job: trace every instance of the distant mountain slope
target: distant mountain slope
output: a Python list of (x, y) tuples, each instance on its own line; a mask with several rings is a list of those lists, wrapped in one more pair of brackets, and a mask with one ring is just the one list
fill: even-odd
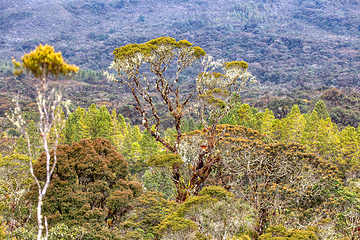
[(40, 43), (47, 43), (55, 46), (71, 62), (86, 68), (97, 70), (106, 68), (112, 59), (112, 52), (114, 48), (133, 42), (140, 43), (159, 36), (170, 36), (179, 39), (187, 39), (191, 42), (204, 48), (209, 54), (230, 60), (240, 59), (249, 62), (252, 72), (263, 82), (285, 83), (291, 86), (304, 85), (311, 86), (324, 84), (342, 86), (355, 86), (359, 84), (360, 76), (360, 3), (356, 0), (259, 0), (252, 1), (198, 0), (76, 0), (29, 0), (25, 2), (18, 0), (2, 0), (0, 4), (0, 59), (9, 59), (13, 56), (19, 58)]

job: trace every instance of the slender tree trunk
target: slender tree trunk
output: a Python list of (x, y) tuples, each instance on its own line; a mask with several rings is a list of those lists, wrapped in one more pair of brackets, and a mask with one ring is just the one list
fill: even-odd
[(43, 227), (42, 224), (42, 204), (43, 196), (40, 194), (39, 196), (37, 208), (37, 213), (38, 227), (38, 231), (37, 240), (41, 240)]

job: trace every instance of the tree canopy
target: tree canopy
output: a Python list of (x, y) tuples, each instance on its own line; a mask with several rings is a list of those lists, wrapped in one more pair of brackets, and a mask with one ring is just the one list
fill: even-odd
[[(117, 77), (106, 72), (108, 79), (112, 81), (119, 81), (128, 87), (136, 104), (136, 108), (142, 117), (142, 124), (149, 133), (170, 152), (178, 155), (182, 136), (181, 121), (189, 111), (189, 102), (194, 100), (193, 95), (197, 95), (199, 102), (198, 112), (203, 126), (208, 129), (206, 146), (207, 150), (200, 153), (194, 163), (192, 163), (193, 175), (190, 179), (181, 178), (180, 165), (176, 164), (172, 165), (172, 178), (177, 189), (177, 201), (182, 202), (191, 194), (197, 195), (213, 166), (220, 159), (211, 154), (216, 140), (214, 133), (217, 125), (222, 118), (235, 106), (239, 99), (239, 92), (250, 82), (254, 80), (253, 76), (247, 71), (248, 64), (242, 61), (224, 62), (219, 60), (215, 61), (199, 47), (195, 47), (186, 40), (177, 41), (169, 37), (161, 37), (142, 44), (131, 44), (115, 49), (113, 53), (115, 58), (110, 67), (117, 72)], [(159, 114), (159, 107), (156, 103), (154, 93), (166, 107), (168, 113), (172, 118), (176, 133), (174, 142), (167, 141), (160, 130), (162, 118)], [(202, 71), (196, 76), (196, 88), (189, 93), (179, 85), (180, 74), (186, 69), (201, 61)], [(173, 156), (167, 159), (162, 156), (160, 161), (173, 159)], [(197, 176), (200, 171), (205, 172), (201, 177)], [(150, 117), (155, 127), (151, 128)], [(196, 182), (192, 179), (201, 179)]]
[[(139, 183), (127, 180), (128, 173), (128, 163), (124, 161), (122, 157), (111, 144), (109, 140), (99, 138), (92, 140), (85, 139), (70, 145), (59, 146), (57, 150), (58, 162), (54, 171), (47, 195), (44, 200), (44, 215), (47, 216), (50, 226), (60, 223), (64, 223), (68, 226), (81, 226), (98, 231), (99, 237), (103, 228), (117, 225), (121, 217), (129, 210), (134, 199), (140, 195), (142, 189)], [(35, 173), (42, 182), (45, 178), (46, 159), (44, 153), (34, 167)], [(37, 196), (36, 189), (33, 188), (29, 194), (29, 198), (36, 202)], [(106, 239), (105, 235), (102, 239)]]

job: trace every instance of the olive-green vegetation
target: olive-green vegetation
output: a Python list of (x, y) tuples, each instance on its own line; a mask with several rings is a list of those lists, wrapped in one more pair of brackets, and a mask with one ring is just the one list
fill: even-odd
[[(121, 217), (130, 209), (135, 198), (139, 196), (141, 192), (141, 184), (126, 180), (129, 173), (127, 163), (111, 144), (110, 141), (102, 138), (96, 138), (93, 140), (85, 139), (70, 145), (59, 146), (57, 150), (57, 163), (47, 197), (44, 200), (43, 208), (50, 227), (60, 223), (70, 226), (81, 226), (92, 231), (93, 239), (107, 239), (113, 234), (102, 231), (105, 225), (113, 226), (118, 224)], [(35, 172), (39, 179), (44, 179), (45, 157), (43, 154), (39, 159), (38, 163), (34, 166)], [(36, 189), (31, 189), (27, 197), (35, 202), (37, 199)]]
[(315, 232), (316, 228), (311, 228), (304, 230), (292, 230), (288, 231), (283, 225), (278, 225), (276, 226), (271, 226), (266, 230), (266, 234), (260, 236), (259, 240), (268, 240), (275, 239), (279, 240), (294, 239), (314, 240), (318, 239)]
[[(177, 41), (173, 38), (163, 37), (140, 44), (131, 44), (115, 49), (113, 67), (117, 70), (119, 79), (129, 88), (120, 90), (135, 100), (127, 106), (129, 115), (120, 114), (121, 109), (105, 101), (89, 102), (87, 106), (73, 105), (69, 114), (65, 115), (65, 108), (53, 108), (63, 126), (55, 125), (46, 137), (49, 144), (56, 145), (49, 153), (50, 165), (57, 161), (49, 182), (47, 171), (48, 158), (39, 124), (41, 116), (31, 113), (31, 105), (24, 118), (27, 130), (20, 132), (9, 122), (2, 123), (0, 166), (0, 239), (36, 239), (38, 222), (36, 211), (39, 199), (38, 187), (29, 173), (30, 162), (40, 186), (50, 184), (41, 205), (46, 227), (44, 231), (49, 239), (172, 239), (195, 240), (226, 239), (239, 240), (294, 239), (355, 239), (359, 237), (360, 127), (352, 115), (357, 116), (357, 94), (330, 88), (320, 89), (316, 98), (308, 99), (299, 89), (286, 98), (269, 98), (266, 103), (252, 105), (241, 103), (239, 94), (253, 78), (247, 71), (249, 64), (242, 61), (220, 62), (207, 57), (205, 51), (185, 40)], [(183, 86), (180, 80), (186, 68), (192, 73), (199, 70), (200, 74), (194, 75), (197, 89), (193, 92)], [(245, 9), (238, 5), (231, 17), (262, 19), (256, 12), (251, 16), (247, 8), (254, 5), (250, 4)], [(354, 107), (348, 109), (351, 122), (346, 125), (340, 113), (347, 103)], [(42, 77), (36, 67), (27, 70), (34, 71), (34, 77)], [(40, 46), (40, 50), (52, 51), (50, 46)], [(56, 62), (60, 55), (55, 54), (53, 59), (43, 61)], [(49, 75), (57, 71), (49, 64)], [(26, 135), (32, 147), (28, 152)], [(196, 65), (201, 61), (204, 69)], [(108, 72), (108, 77), (116, 82)]]
[(343, 128), (349, 125), (353, 127), (357, 128), (360, 121), (359, 117), (360, 115), (359, 111), (360, 107), (359, 103), (360, 97), (358, 91), (350, 88), (339, 88), (325, 86), (314, 88), (303, 87), (290, 90), (276, 90), (271, 94), (263, 95), (265, 94), (260, 94), (260, 99), (250, 98), (249, 93), (244, 94), (243, 101), (264, 111), (267, 108), (273, 112), (275, 117), (279, 119), (283, 118), (290, 112), (293, 105), (298, 105), (301, 113), (306, 113), (314, 109), (320, 114), (322, 119), (326, 120), (327, 117), (330, 117), (332, 121), (337, 124), (339, 128)]
[(130, 123), (126, 122), (125, 118), (120, 113), (118, 116), (114, 108), (110, 113), (105, 106), (97, 107), (94, 103), (86, 110), (80, 107), (79, 107), (67, 118), (64, 130), (64, 143), (71, 144), (79, 141), (83, 139), (93, 139), (100, 137), (108, 139), (130, 164), (130, 172), (134, 173), (144, 170), (144, 167), (151, 156), (161, 150), (161, 146), (149, 135), (148, 131), (141, 132), (138, 126), (134, 126)]
[(153, 239), (159, 236), (158, 232), (157, 227), (162, 221), (176, 209), (176, 202), (164, 199), (165, 195), (161, 194), (159, 191), (155, 191), (147, 190), (143, 195), (139, 197), (134, 205), (133, 209), (129, 212), (124, 220), (120, 225), (120, 231), (123, 236), (127, 239), (139, 239), (144, 238)]
[(0, 186), (1, 199), (0, 210), (3, 211), (3, 218), (8, 220), (7, 229), (13, 231), (18, 227), (26, 227), (29, 220), (29, 216), (31, 215), (31, 203), (23, 197), (29, 189), (29, 188), (33, 183), (29, 170), (28, 161), (31, 160), (27, 156), (19, 154), (13, 154), (8, 156), (0, 156), (0, 171), (1, 175)]

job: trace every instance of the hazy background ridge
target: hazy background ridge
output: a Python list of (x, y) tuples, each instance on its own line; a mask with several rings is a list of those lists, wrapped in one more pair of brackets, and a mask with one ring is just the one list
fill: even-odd
[(159, 36), (170, 36), (178, 39), (186, 39), (195, 44), (200, 46), (211, 55), (229, 60), (244, 60), (249, 62), (251, 70), (261, 82), (288, 83), (294, 85), (316, 85), (357, 86), (359, 82), (360, 56), (359, 48), (360, 42), (360, 4), (354, 0), (330, 0), (308, 1), (304, 0), (276, 1), (267, 0), (243, 1), (207, 0), (209, 1), (165, 0), (156, 1), (134, 0), (93, 0), (89, 1), (81, 0), (42, 0), (24, 1), (2, 0), (0, 4), (0, 59), (9, 59), (13, 56), (19, 58), (41, 43), (51, 44), (65, 56), (68, 61), (89, 69), (98, 70), (105, 69), (111, 61), (114, 48), (131, 43), (142, 43)]

